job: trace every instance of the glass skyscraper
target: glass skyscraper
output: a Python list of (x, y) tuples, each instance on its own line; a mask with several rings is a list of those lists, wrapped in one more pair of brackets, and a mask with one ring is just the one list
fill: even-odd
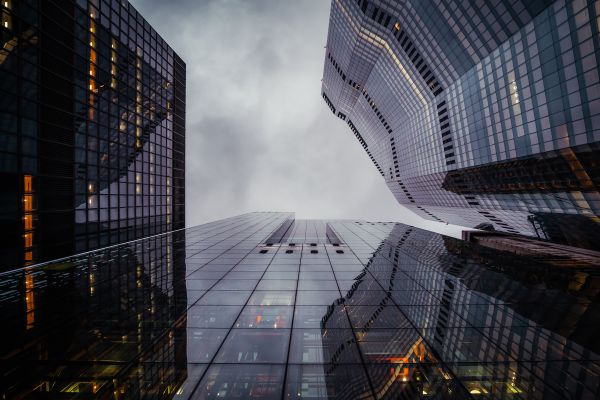
[(0, 176), (3, 184), (0, 200), (0, 270), (25, 265), (184, 227), (185, 107), (185, 64), (130, 4), (123, 0), (7, 0), (0, 2), (2, 21), (0, 28)]
[(556, 259), (511, 254), (392, 222), (296, 220), (292, 213), (251, 213), (35, 266), (0, 275), (0, 311), (4, 318), (0, 389), (2, 398), (211, 399), (472, 399), (535, 399), (596, 398), (600, 386), (598, 272), (584, 263), (554, 264)]
[(400, 203), (426, 219), (472, 227), (491, 227), (499, 231), (523, 234), (590, 249), (600, 249), (600, 168), (600, 82), (598, 72), (600, 12), (597, 2), (582, 0), (419, 1), (387, 2), (368, 0), (332, 0), (321, 95), (334, 114), (347, 123)]

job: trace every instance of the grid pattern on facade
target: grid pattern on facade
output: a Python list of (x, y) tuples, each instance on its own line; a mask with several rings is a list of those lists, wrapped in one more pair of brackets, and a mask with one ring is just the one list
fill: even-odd
[[(357, 221), (297, 221), (291, 213), (252, 213), (6, 274), (0, 275), (1, 310), (8, 319), (4, 365), (11, 379), (2, 381), (0, 393), (9, 397), (63, 393), (101, 397), (117, 392), (127, 398), (262, 398), (455, 398), (556, 399), (592, 396), (598, 391), (598, 343), (594, 340), (599, 312), (595, 291), (598, 277), (596, 271), (554, 267), (537, 258), (512, 255), (400, 224)], [(574, 333), (585, 328), (586, 336)], [(57, 340), (67, 334), (68, 341)]]
[[(600, 248), (600, 239), (582, 241), (555, 233), (588, 217), (586, 225), (593, 226), (600, 212), (598, 187), (589, 185), (596, 175), (586, 159), (599, 157), (596, 146), (600, 138), (600, 81), (598, 77), (599, 37), (597, 1), (495, 1), (492, 5), (458, 1), (433, 1), (382, 2), (363, 0), (332, 0), (322, 91), (327, 94), (330, 104), (351, 121), (353, 133), (360, 132), (361, 144), (375, 162), (397, 200), (411, 208), (413, 202), (428, 209), (435, 207), (435, 215), (443, 221), (468, 226), (489, 222), (479, 211), (491, 213), (506, 221), (511, 230), (500, 224), (492, 224), (496, 230), (521, 233), (573, 245)], [(566, 166), (544, 169), (543, 174), (521, 178), (520, 189), (506, 188), (499, 194), (494, 178), (481, 179), (464, 194), (445, 187), (446, 176), (478, 168), (499, 173), (526, 175), (507, 166), (514, 160), (531, 163), (555, 157), (557, 153), (568, 153)], [(554, 176), (572, 172), (579, 177), (557, 191)], [(530, 222), (547, 213), (564, 214), (559, 220), (545, 220), (543, 229)], [(395, 150), (387, 146), (389, 135), (395, 139)]]
[[(26, 1), (1, 1), (2, 14), (0, 62), (0, 134), (2, 138), (0, 174), (7, 183), (6, 195), (2, 197), (3, 222), (3, 261), (8, 265), (27, 264), (183, 227), (184, 204), (185, 64), (127, 1), (91, 0), (47, 1), (30, 0)], [(25, 194), (31, 201), (24, 203)]]

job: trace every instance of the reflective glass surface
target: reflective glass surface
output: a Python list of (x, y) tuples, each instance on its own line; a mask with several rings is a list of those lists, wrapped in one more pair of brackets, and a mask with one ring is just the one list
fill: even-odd
[[(4, 317), (0, 390), (2, 398), (233, 399), (397, 399), (466, 399), (470, 398), (539, 399), (595, 398), (600, 382), (600, 313), (598, 305), (598, 272), (511, 254), (399, 224), (340, 221), (295, 221), (290, 213), (252, 213), (0, 275), (0, 311)], [(304, 272), (327, 274), (321, 279), (303, 279)], [(274, 274), (290, 274), (277, 279)]]
[(0, 272), (157, 234), (168, 232), (185, 227), (185, 115), (186, 67), (184, 62), (127, 0), (46, 0), (40, 1), (2, 0), (0, 4), (0, 177), (2, 184), (0, 231)]
[(493, 0), (486, 1), (446, 0), (426, 1), (332, 0), (322, 79), (321, 94), (332, 113), (346, 123), (377, 169), (398, 202), (423, 218), (448, 224), (520, 234), (587, 249), (600, 250), (600, 125), (599, 27), (600, 8), (594, 0)]

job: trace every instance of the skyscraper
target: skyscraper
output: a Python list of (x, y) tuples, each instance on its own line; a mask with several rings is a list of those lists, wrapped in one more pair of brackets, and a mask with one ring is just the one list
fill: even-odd
[(347, 123), (400, 203), (426, 219), (472, 227), (492, 226), (499, 231), (523, 234), (590, 249), (600, 249), (600, 163), (600, 83), (598, 72), (600, 11), (597, 2), (583, 0), (569, 1), (499, 1), (493, 2), (453, 1), (421, 1), (385, 2), (369, 0), (332, 0), (321, 95), (334, 114)]
[(0, 2), (2, 19), (0, 42), (0, 175), (3, 185), (0, 203), (1, 261), (0, 269), (24, 265), (184, 227), (185, 107), (185, 64), (139, 13), (125, 0), (8, 0)]
[(0, 396), (11, 399), (74, 397), (78, 398), (233, 399), (331, 398), (342, 399), (477, 399), (536, 399), (595, 398), (600, 384), (600, 334), (596, 269), (557, 266), (535, 257), (519, 256), (392, 222), (295, 220), (293, 213), (251, 213), (1, 274), (0, 314), (4, 317), (3, 339), (0, 343)]

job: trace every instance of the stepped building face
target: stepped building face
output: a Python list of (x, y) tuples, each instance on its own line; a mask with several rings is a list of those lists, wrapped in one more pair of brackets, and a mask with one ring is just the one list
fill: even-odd
[(332, 4), (321, 95), (334, 114), (348, 124), (399, 202), (426, 219), (472, 227), (492, 224), (496, 230), (533, 236), (561, 243), (594, 249), (600, 248), (600, 163), (600, 84), (598, 71), (600, 11), (593, 1), (498, 1), (493, 6), (486, 2), (454, 1), (418, 1), (390, 2), (366, 0), (333, 0)]
[(1, 253), (2, 267), (24, 265), (184, 227), (185, 64), (139, 13), (126, 1), (88, 0), (41, 0), (19, 1), (1, 1), (0, 53), (0, 174), (3, 184), (0, 206)]

